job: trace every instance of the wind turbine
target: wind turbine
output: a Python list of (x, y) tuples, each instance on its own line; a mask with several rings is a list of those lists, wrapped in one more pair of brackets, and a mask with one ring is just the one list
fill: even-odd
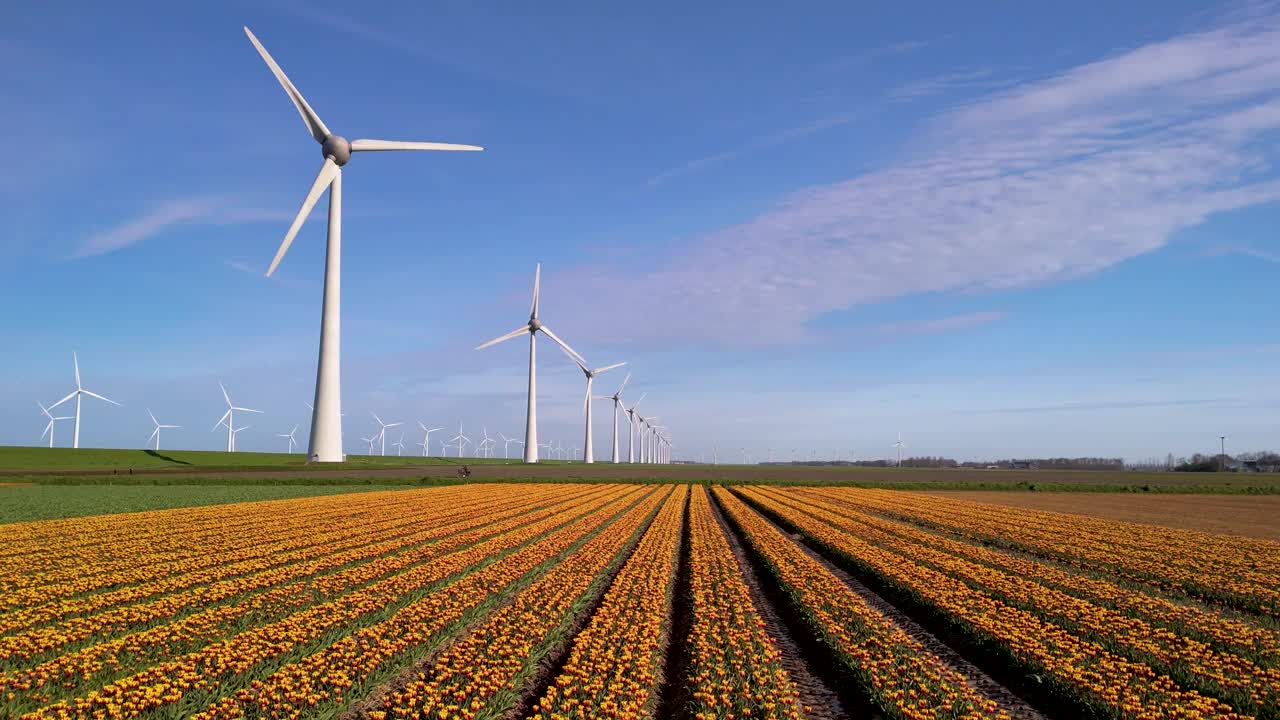
[(456, 440), (458, 447), (458, 457), (461, 458), (465, 444), (470, 443), (472, 441), (463, 434), (463, 425), (460, 420), (458, 435), (451, 439), (449, 444), (453, 444)]
[[(584, 399), (585, 436), (583, 451), (583, 463), (594, 463), (593, 452), (592, 402), (592, 389), (594, 376), (627, 364), (622, 362), (596, 369), (591, 369), (587, 367), (586, 363), (573, 355), (568, 355), (583, 372), (586, 379), (586, 389)], [(614, 434), (615, 440), (615, 448), (614, 458), (616, 462), (616, 404), (615, 406), (615, 430)], [(566, 350), (566, 355), (570, 354)]]
[(174, 429), (182, 427), (177, 425), (160, 424), (148, 407), (147, 411), (155, 427), (152, 434), (148, 439), (149, 443), (153, 438), (155, 442), (154, 451), (160, 451), (160, 429)]
[(296, 443), (295, 436), (299, 426), (295, 425), (291, 432), (286, 434), (282, 433), (277, 434), (276, 437), (288, 438), (288, 446), (287, 453), (292, 455)]
[(380, 425), (381, 429), (377, 437), (381, 442), (381, 455), (385, 456), (386, 441), (385, 432), (388, 428), (395, 427), (402, 425), (402, 422), (384, 423), (376, 414), (371, 411), (371, 414)]
[(504, 459), (509, 459), (509, 447), (512, 442), (524, 444), (522, 443), (524, 442), (514, 438), (508, 438), (500, 432), (499, 435), (504, 443)]
[(630, 373), (628, 373), (623, 382), (615, 393), (609, 396), (597, 396), (596, 399), (611, 399), (613, 402), (613, 428), (612, 445), (611, 462), (615, 464), (620, 463), (619, 453), (618, 430), (618, 413), (621, 406), (621, 395), (629, 381), (630, 377)]
[(636, 409), (641, 402), (648, 396), (646, 392), (629, 408), (624, 408), (628, 418), (629, 423), (628, 444), (628, 463), (632, 464), (636, 462), (634, 443), (635, 434), (639, 430), (637, 418)]
[(444, 429), (440, 427), (428, 429), (419, 419), (418, 423), (420, 427), (424, 432), (424, 439), (421, 443), (417, 443), (423, 448), (423, 457), (429, 456), (429, 437), (432, 432)]
[(399, 440), (392, 446), (397, 448), (397, 457), (402, 456), (404, 447), (403, 441), (404, 435), (402, 431)]
[(536, 336), (540, 332), (546, 335), (577, 361), (585, 364), (585, 360), (559, 338), (545, 325), (538, 319), (540, 276), (540, 262), (536, 267), (530, 318), (525, 325), (509, 333), (482, 344), (475, 349), (482, 349), (527, 333), (530, 338), (527, 413), (524, 458), (525, 463), (536, 463), (538, 458), (536, 399)]
[(365, 437), (359, 438), (363, 441), (366, 442), (368, 446), (367, 453), (371, 457), (373, 453), (373, 446), (377, 436), (365, 438)]
[(312, 137), (320, 144), (324, 160), (317, 177), (277, 252), (266, 274), (270, 276), (279, 264), (300, 228), (325, 190), (329, 189), (329, 212), (322, 316), (315, 400), (310, 439), (309, 460), (324, 462), (340, 462), (343, 458), (341, 435), (340, 360), (340, 299), (342, 167), (350, 160), (352, 152), (401, 150), (478, 151), (483, 149), (477, 146), (429, 142), (410, 142), (360, 139), (349, 141), (338, 135), (332, 134), (287, 76), (249, 29), (245, 27), (245, 33), (297, 109)]
[(213, 431), (225, 423), (228, 431), (227, 440), (227, 452), (235, 452), (235, 434), (240, 430), (233, 430), (234, 420), (234, 412), (238, 411), (262, 414), (262, 411), (258, 410), (234, 406), (225, 387), (221, 381), (219, 381), (219, 386), (227, 404), (228, 408), (218, 423), (214, 426)]
[(50, 410), (54, 409), (60, 405), (74, 398), (76, 402), (74, 420), (73, 448), (79, 448), (81, 405), (81, 396), (87, 395), (121, 407), (121, 404), (93, 392), (84, 389), (81, 380), (78, 364), (78, 357), (73, 351), (73, 361), (75, 372), (76, 389), (70, 394), (48, 408)]
[(487, 428), (482, 427), (483, 438), (479, 446), (484, 458), (490, 458), (489, 449), (495, 441), (491, 437), (487, 435)]
[(902, 449), (906, 446), (902, 439), (901, 432), (899, 432), (897, 442), (893, 445), (897, 450), (897, 467), (901, 468), (902, 456)]
[(252, 426), (244, 426), (230, 431), (232, 439), (232, 451), (235, 451), (236, 443), (236, 438), (241, 431), (245, 430), (250, 428)]
[(54, 448), (54, 430), (56, 421), (61, 420), (73, 419), (72, 416), (67, 416), (55, 417), (49, 412), (49, 408), (45, 408), (39, 401), (38, 405), (43, 413), (49, 420), (41, 437), (42, 440), (47, 434), (49, 437), (49, 447)]

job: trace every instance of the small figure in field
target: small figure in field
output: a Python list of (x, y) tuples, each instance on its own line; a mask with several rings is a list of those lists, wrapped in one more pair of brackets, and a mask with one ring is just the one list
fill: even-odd
[(469, 477), (471, 474), (469, 467), (464, 464), (458, 471), (458, 475), (461, 477)]

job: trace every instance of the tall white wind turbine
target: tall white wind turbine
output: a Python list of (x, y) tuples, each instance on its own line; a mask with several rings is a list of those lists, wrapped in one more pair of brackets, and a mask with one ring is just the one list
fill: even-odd
[(566, 344), (538, 319), (540, 278), (540, 263), (536, 265), (531, 312), (529, 321), (523, 326), (507, 334), (484, 343), (476, 348), (476, 351), (525, 334), (530, 335), (527, 412), (524, 463), (537, 463), (538, 457), (536, 395), (536, 336), (540, 332), (546, 335), (578, 362), (585, 364), (585, 360), (575, 351)]
[(294, 452), (294, 448), (296, 444), (295, 435), (299, 427), (296, 424), (289, 433), (279, 433), (275, 436), (288, 439), (287, 454), (291, 454)]
[(373, 447), (375, 442), (377, 438), (375, 437), (364, 438), (366, 437), (359, 438), (363, 441), (367, 443), (367, 454), (372, 457), (373, 451)]
[(262, 411), (248, 408), (238, 407), (233, 404), (225, 387), (221, 381), (219, 381), (219, 386), (226, 402), (228, 409), (212, 430), (216, 430), (225, 424), (228, 432), (227, 439), (227, 452), (235, 452), (235, 434), (240, 430), (233, 430), (234, 422), (234, 413), (238, 411), (262, 414)]
[(402, 432), (397, 442), (392, 445), (397, 448), (397, 456), (403, 456), (404, 445), (403, 441), (404, 437), (404, 433)]
[[(584, 401), (585, 436), (582, 456), (584, 463), (594, 463), (593, 452), (592, 397), (592, 390), (594, 377), (609, 370), (626, 365), (625, 361), (596, 369), (591, 369), (583, 362), (579, 358), (569, 355), (570, 359), (574, 361), (583, 373), (586, 379), (586, 387)], [(615, 410), (615, 430), (614, 434), (615, 440), (615, 448), (614, 458), (616, 462), (616, 408)]]
[(74, 398), (75, 402), (74, 428), (73, 435), (73, 448), (79, 448), (81, 404), (82, 395), (87, 395), (121, 407), (121, 404), (96, 393), (84, 389), (81, 380), (77, 354), (73, 351), (73, 360), (75, 375), (76, 389), (67, 396), (50, 406), (47, 410), (52, 410), (64, 403)]
[(509, 459), (509, 447), (511, 443), (523, 443), (519, 439), (513, 438), (507, 438), (504, 434), (500, 433), (499, 434), (504, 443), (504, 459)]
[(597, 399), (608, 399), (613, 401), (613, 428), (612, 443), (611, 462), (615, 464), (620, 462), (619, 452), (618, 425), (619, 410), (622, 406), (621, 399), (621, 395), (629, 381), (630, 377), (629, 372), (618, 389), (613, 395), (605, 396), (597, 396)]
[(45, 429), (41, 436), (41, 440), (48, 434), (50, 448), (54, 448), (54, 432), (56, 421), (63, 420), (73, 419), (73, 416), (64, 416), (56, 417), (50, 413), (50, 409), (37, 402), (41, 410), (43, 415), (48, 418), (48, 422), (45, 427)]
[(312, 137), (320, 144), (324, 160), (317, 177), (267, 271), (268, 277), (272, 274), (289, 248), (296, 234), (325, 190), (329, 189), (329, 212), (322, 317), (316, 387), (308, 460), (322, 462), (339, 462), (343, 460), (340, 385), (340, 297), (342, 168), (351, 158), (353, 152), (403, 150), (460, 151), (480, 151), (479, 146), (429, 142), (411, 142), (359, 139), (350, 141), (330, 131), (251, 31), (245, 26), (245, 33), (297, 109)]
[(371, 411), (371, 414), (379, 424), (381, 429), (376, 437), (381, 443), (381, 455), (385, 457), (386, 441), (386, 437), (385, 433), (388, 428), (395, 427), (402, 425), (402, 422), (384, 423), (376, 414)]
[(636, 409), (641, 402), (648, 396), (646, 392), (629, 408), (624, 408), (629, 422), (628, 445), (628, 463), (632, 464), (636, 462), (634, 441), (636, 433), (640, 430), (639, 416), (636, 413)]
[(899, 432), (897, 442), (893, 445), (897, 450), (897, 467), (901, 467), (902, 459), (902, 449), (906, 446), (902, 439), (901, 431)]
[(148, 407), (147, 411), (154, 425), (153, 433), (148, 437), (148, 444), (154, 439), (154, 451), (160, 451), (160, 433), (161, 429), (174, 429), (182, 427), (177, 425), (160, 424)]
[(428, 429), (419, 419), (418, 423), (424, 434), (424, 439), (421, 443), (417, 443), (423, 448), (423, 457), (429, 456), (429, 437), (432, 432), (443, 430), (444, 429), (440, 427)]
[(238, 434), (244, 430), (248, 429), (252, 426), (242, 426), (244, 427), (237, 428), (233, 430), (230, 430), (232, 438), (232, 451), (235, 451), (236, 443), (236, 439), (238, 436)]
[(458, 458), (462, 457), (463, 450), (466, 444), (471, 443), (474, 447), (474, 443), (463, 434), (463, 425), (460, 420), (458, 435), (450, 440), (450, 444), (456, 443), (458, 447)]

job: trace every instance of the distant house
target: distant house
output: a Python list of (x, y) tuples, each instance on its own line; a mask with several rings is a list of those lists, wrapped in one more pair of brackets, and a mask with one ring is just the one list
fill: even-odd
[(1011, 469), (1025, 469), (1029, 470), (1034, 469), (1038, 469), (1038, 464), (1033, 461), (1019, 461), (1015, 460), (1011, 462)]

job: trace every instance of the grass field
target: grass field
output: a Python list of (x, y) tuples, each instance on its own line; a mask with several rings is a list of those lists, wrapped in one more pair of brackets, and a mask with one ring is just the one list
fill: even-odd
[[(307, 718), (377, 720), (400, 718), (834, 718), (1195, 718), (1280, 720), (1280, 543), (976, 503), (928, 494), (844, 487), (488, 483), (134, 513), (0, 526), (0, 716), (18, 718)], [(127, 492), (133, 487), (55, 489)]]
[(138, 485), (115, 486), (103, 485), (0, 485), (0, 523), (6, 523), (187, 507), (347, 493), (389, 488), (374, 485), (363, 487), (324, 485), (174, 485), (160, 486)]

